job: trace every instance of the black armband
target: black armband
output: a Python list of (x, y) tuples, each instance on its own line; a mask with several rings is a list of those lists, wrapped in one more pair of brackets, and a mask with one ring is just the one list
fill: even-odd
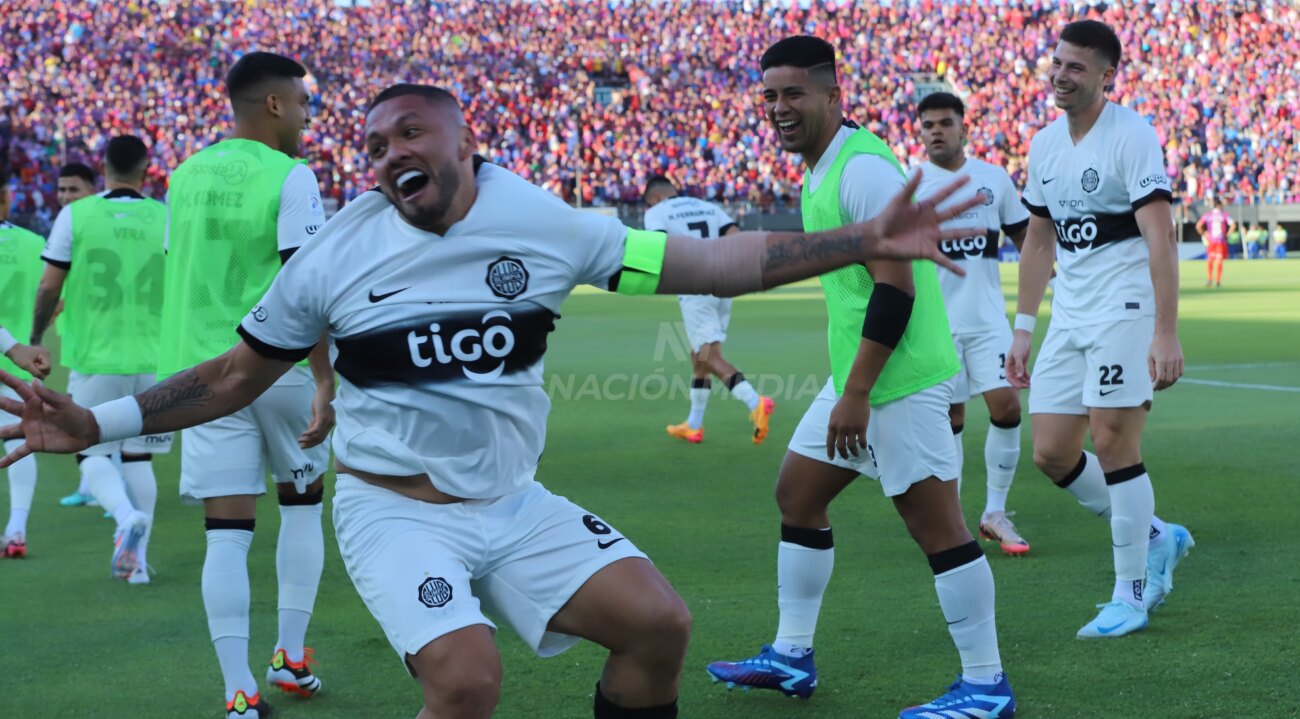
[(906, 329), (913, 309), (914, 298), (891, 284), (877, 283), (874, 288), (867, 306), (862, 331), (863, 338), (876, 342), (892, 349), (896, 348)]

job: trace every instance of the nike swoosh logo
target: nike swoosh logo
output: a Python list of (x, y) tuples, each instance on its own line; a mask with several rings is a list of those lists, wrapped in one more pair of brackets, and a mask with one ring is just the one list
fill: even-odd
[(610, 542), (605, 542), (598, 540), (598, 547), (603, 550), (606, 549), (620, 541), (623, 541), (624, 537), (620, 537), (609, 541)]
[(1010, 470), (1015, 468), (1015, 465), (1007, 466), (999, 464), (998, 463), (998, 468), (1004, 470)]
[(1099, 394), (1102, 397), (1104, 397), (1114, 393), (1115, 392), (1119, 391), (1118, 387), (1117, 389), (1112, 389), (1108, 391), (1100, 391)]
[(945, 622), (950, 626), (965, 621), (969, 618), (967, 617), (961, 619), (953, 621), (949, 621)]
[(381, 294), (376, 294), (372, 289), (369, 294), (369, 301), (372, 303), (376, 303), (388, 298), (389, 298), (410, 288), (410, 286), (390, 292)]
[(1112, 543), (1113, 548), (1124, 548), (1132, 545), (1132, 542), (1121, 545), (1119, 544)]
[(1041, 182), (1044, 185), (1048, 184), (1058, 178), (1051, 178), (1049, 179), (1042, 179)]
[(1098, 626), (1097, 631), (1102, 634), (1108, 634), (1122, 627), (1124, 623), (1122, 622), (1109, 627)]

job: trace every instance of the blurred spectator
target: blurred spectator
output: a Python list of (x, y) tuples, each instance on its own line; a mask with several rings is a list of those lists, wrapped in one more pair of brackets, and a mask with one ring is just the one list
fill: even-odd
[(1261, 256), (1261, 248), (1266, 242), (1266, 233), (1259, 223), (1255, 221), (1245, 235), (1246, 255), (1247, 259), (1259, 259)]
[(970, 152), (1005, 167), (1022, 183), (1028, 142), (1034, 131), (1055, 117), (1044, 74), (1056, 34), (1068, 20), (1098, 17), (1119, 30), (1126, 52), (1112, 97), (1152, 120), (1165, 147), (1167, 168), (1181, 197), (1264, 202), (1300, 201), (1295, 175), (1300, 156), (1300, 11), (1294, 3), (1193, 0), (1135, 0), (1116, 2), (896, 0), (892, 3), (771, 3), (754, 0), (663, 0), (652, 2), (525, 0), (376, 3), (340, 8), (334, 0), (299, 0), (289, 3), (218, 0), (93, 2), (89, 0), (2, 0), (0, 16), (7, 51), (0, 54), (0, 103), (12, 124), (8, 152), (18, 184), (18, 212), (50, 211), (59, 163), (98, 157), (108, 136), (128, 132), (145, 137), (154, 155), (146, 190), (161, 197), (167, 175), (183, 158), (221, 137), (230, 122), (220, 82), (225, 69), (247, 50), (272, 49), (295, 57), (314, 71), (313, 122), (304, 147), (326, 198), (344, 203), (372, 184), (360, 141), (365, 102), (383, 86), (399, 80), (440, 83), (461, 98), (480, 138), (482, 154), (567, 199), (596, 204), (635, 202), (648, 175), (667, 173), (689, 194), (769, 208), (794, 201), (801, 174), (796, 158), (776, 152), (756, 100), (758, 54), (781, 35), (810, 32), (839, 47), (849, 115), (887, 140), (906, 164), (922, 154), (911, 124), (916, 77), (933, 74), (952, 84), (968, 100)]
[(1276, 223), (1272, 233), (1272, 244), (1273, 256), (1278, 259), (1285, 259), (1287, 254), (1288, 230), (1280, 223)]

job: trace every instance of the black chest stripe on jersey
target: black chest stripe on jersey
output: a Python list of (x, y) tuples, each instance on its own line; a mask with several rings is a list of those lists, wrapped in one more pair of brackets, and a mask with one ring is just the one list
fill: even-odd
[(1112, 214), (1108, 213), (1087, 214), (1080, 217), (1054, 221), (1058, 244), (1064, 250), (1071, 253), (1081, 250), (1094, 249), (1115, 242), (1139, 238), (1141, 233), (1134, 212)]
[(526, 370), (542, 359), (547, 347), (547, 336), (554, 328), (555, 315), (544, 308), (520, 309), (517, 305), (502, 308), (433, 315), (419, 321), (408, 321), (400, 326), (336, 340), (338, 354), (334, 368), (350, 382), (359, 387), (390, 385), (416, 385), (457, 381), (491, 382), (501, 376)]
[(1000, 238), (999, 229), (987, 229), (983, 235), (978, 235), (962, 238), (958, 240), (944, 240), (941, 244), (941, 251), (949, 258), (956, 261), (971, 259), (979, 257), (996, 259), (998, 255), (998, 249)]

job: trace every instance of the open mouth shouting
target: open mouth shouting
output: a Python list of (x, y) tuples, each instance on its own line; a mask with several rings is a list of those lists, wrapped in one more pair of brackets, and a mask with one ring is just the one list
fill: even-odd
[(400, 172), (395, 178), (394, 187), (399, 198), (405, 202), (414, 202), (428, 186), (430, 181), (429, 175), (421, 170), (410, 168)]

